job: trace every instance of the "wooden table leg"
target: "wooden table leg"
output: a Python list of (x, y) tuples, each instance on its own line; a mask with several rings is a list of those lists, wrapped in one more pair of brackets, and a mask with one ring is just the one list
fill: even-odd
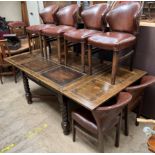
[(61, 127), (62, 125), (64, 135), (68, 135), (70, 131), (70, 124), (68, 114), (67, 99), (66, 97), (61, 94), (58, 94), (58, 98), (60, 106), (62, 116), (62, 120)]
[(29, 82), (28, 84), (28, 79), (25, 74), (26, 73), (22, 72), (23, 80), (24, 87), (25, 93), (25, 94), (27, 101), (28, 104), (32, 104), (32, 95), (30, 91)]

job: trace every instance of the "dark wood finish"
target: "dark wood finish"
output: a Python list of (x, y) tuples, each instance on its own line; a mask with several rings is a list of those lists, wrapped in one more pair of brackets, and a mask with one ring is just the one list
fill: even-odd
[[(71, 68), (66, 67), (62, 65), (60, 65), (58, 61), (56, 61), (55, 56), (58, 56), (56, 51), (54, 56), (54, 52), (52, 52), (53, 55), (48, 59), (42, 59), (41, 52), (37, 50), (32, 52), (32, 54), (26, 53), (8, 58), (6, 61), (10, 63), (25, 73), (26, 77), (32, 80), (36, 83), (56, 93), (67, 97), (77, 102), (77, 103), (90, 110), (92, 110), (103, 104), (106, 101), (117, 94), (122, 90), (136, 81), (142, 77), (147, 73), (140, 70), (135, 69), (131, 72), (126, 69), (120, 68), (118, 71), (118, 77), (115, 85), (111, 85), (110, 76), (111, 78), (110, 68), (112, 67), (107, 64), (97, 68), (95, 74), (90, 76), (79, 72), (80, 68), (76, 69), (76, 67), (72, 65)], [(64, 109), (62, 117), (63, 120), (68, 119), (65, 115), (68, 115), (66, 111), (67, 107), (67, 103), (63, 103)], [(28, 85), (25, 79), (26, 87)], [(35, 67), (33, 62), (36, 62)]]

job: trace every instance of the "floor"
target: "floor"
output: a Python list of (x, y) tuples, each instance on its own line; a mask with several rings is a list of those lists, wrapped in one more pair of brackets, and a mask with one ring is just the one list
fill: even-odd
[[(28, 105), (25, 99), (22, 80), (21, 76), (18, 76), (18, 84), (15, 84), (12, 77), (8, 77), (3, 79), (4, 83), (3, 85), (0, 84), (0, 131), (0, 152), (24, 152), (28, 153), (29, 152), (33, 153), (42, 152), (52, 153), (57, 152), (63, 153), (72, 152), (87, 153), (85, 152), (92, 153), (97, 152), (97, 144), (89, 137), (84, 136), (78, 132), (77, 135), (77, 140), (74, 144), (72, 141), (72, 134), (67, 136), (63, 135), (61, 125), (61, 115), (59, 111), (59, 105), (57, 99), (53, 96), (45, 96), (40, 99), (35, 99), (32, 105)], [(130, 113), (129, 117), (130, 129), (130, 133), (128, 137), (124, 136), (123, 131), (123, 125), (120, 140), (120, 147), (115, 149), (114, 144), (114, 140), (115, 134), (114, 130), (110, 130), (105, 137), (105, 151), (110, 153), (115, 152), (149, 152), (147, 148), (147, 138), (143, 132), (143, 128), (146, 124), (140, 124), (138, 128), (134, 125), (135, 113)], [(32, 82), (30, 82), (31, 90), (33, 94), (51, 94), (45, 90)]]

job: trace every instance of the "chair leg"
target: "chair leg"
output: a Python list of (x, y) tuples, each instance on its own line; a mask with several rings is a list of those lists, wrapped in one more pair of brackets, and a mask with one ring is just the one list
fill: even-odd
[(0, 76), (1, 84), (3, 84), (2, 76), (2, 72), (3, 72), (1, 65), (0, 67)]
[(67, 66), (68, 55), (68, 51), (67, 40), (64, 39), (64, 49), (65, 61), (65, 66)]
[(118, 147), (119, 147), (120, 135), (120, 130), (122, 117), (122, 112), (120, 115), (119, 121), (116, 128), (116, 133), (115, 146)]
[(44, 44), (45, 56), (47, 60), (47, 47), (46, 36), (43, 36), (43, 40)]
[(44, 57), (43, 47), (43, 43), (41, 33), (39, 33), (39, 37), (40, 47), (42, 57)]
[(129, 131), (128, 122), (128, 106), (125, 106), (124, 111), (124, 126), (125, 130), (124, 133), (127, 137), (129, 135)]
[(17, 83), (16, 70), (17, 69), (13, 66), (12, 66), (14, 77), (15, 83)]
[(114, 51), (113, 55), (112, 66), (112, 71), (111, 84), (114, 85), (115, 84), (116, 76), (118, 68), (119, 54), (117, 51)]
[(58, 45), (57, 43), (58, 49), (58, 61), (61, 65), (61, 37), (59, 36), (57, 37), (57, 41)]
[(140, 117), (143, 104), (143, 99), (141, 99), (139, 105), (138, 112), (136, 118), (135, 125), (138, 126), (139, 124), (139, 122), (137, 122), (137, 118), (139, 118)]
[(30, 33), (27, 33), (28, 42), (29, 46), (29, 50), (31, 54), (32, 53), (31, 40)]
[(98, 149), (100, 153), (104, 153), (104, 135), (103, 134), (99, 134), (98, 139)]
[(81, 42), (81, 63), (82, 67), (81, 65), (82, 71), (83, 72), (85, 72), (85, 43), (83, 42)]
[(73, 142), (77, 141), (76, 140), (76, 130), (74, 122), (74, 120), (72, 120), (72, 126), (73, 138)]
[(89, 71), (89, 75), (92, 75), (92, 46), (90, 45), (88, 45), (88, 59)]

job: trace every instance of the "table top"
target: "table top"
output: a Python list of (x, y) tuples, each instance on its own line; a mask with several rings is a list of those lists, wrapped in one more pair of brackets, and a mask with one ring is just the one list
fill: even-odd
[(79, 71), (70, 67), (67, 67), (63, 65), (58, 64), (55, 62), (41, 57), (40, 53), (37, 51), (30, 54), (31, 53), (26, 53), (11, 57), (7, 58), (6, 61), (17, 67), (19, 69), (29, 75), (33, 78), (43, 83), (48, 86), (78, 103), (86, 108), (90, 110), (92, 110), (96, 108), (105, 102), (109, 99), (117, 94), (128, 86), (130, 85), (142, 77), (146, 74), (146, 72), (141, 70), (135, 69), (132, 72), (127, 69), (123, 68), (120, 68), (116, 79), (116, 84), (111, 86), (110, 82), (111, 76), (111, 70), (110, 72), (111, 66), (107, 63), (103, 64), (103, 70), (101, 70), (92, 75), (89, 75), (82, 73)]

